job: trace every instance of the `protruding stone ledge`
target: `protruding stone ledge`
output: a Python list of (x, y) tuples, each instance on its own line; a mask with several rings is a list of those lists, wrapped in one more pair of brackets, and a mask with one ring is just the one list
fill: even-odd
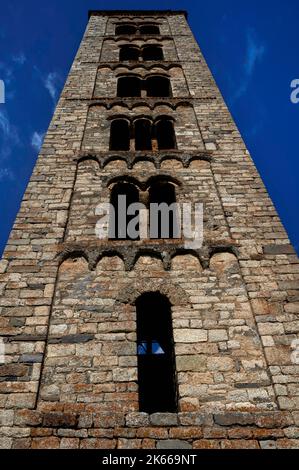
[(107, 16), (111, 17), (114, 16), (127, 17), (128, 15), (141, 16), (156, 16), (160, 17), (165, 15), (170, 16), (184, 15), (187, 19), (189, 13), (185, 10), (157, 10), (89, 10), (88, 15), (89, 19), (92, 16)]
[(156, 169), (160, 169), (162, 162), (169, 160), (175, 160), (181, 162), (184, 168), (188, 168), (191, 162), (197, 160), (211, 162), (213, 151), (211, 150), (202, 150), (195, 152), (189, 152), (187, 153), (176, 150), (157, 152), (146, 152), (136, 151), (134, 152), (130, 151), (126, 152), (124, 151), (94, 152), (96, 151), (83, 150), (74, 157), (74, 160), (79, 164), (84, 161), (91, 160), (96, 161), (101, 169), (102, 169), (108, 164), (113, 161), (120, 160), (126, 162), (128, 169), (132, 169), (135, 164), (139, 162), (149, 162), (153, 163)]
[(105, 240), (92, 244), (83, 240), (82, 243), (65, 243), (57, 246), (58, 256), (60, 263), (69, 258), (82, 257), (86, 259), (91, 270), (95, 270), (98, 263), (104, 256), (117, 256), (123, 260), (126, 272), (132, 270), (138, 260), (142, 256), (152, 256), (161, 260), (165, 270), (170, 270), (172, 260), (175, 256), (191, 254), (198, 259), (203, 269), (208, 269), (211, 258), (215, 253), (228, 252), (238, 256), (238, 250), (231, 240), (206, 244), (200, 249), (186, 249), (181, 240), (148, 240), (135, 241), (121, 240)]
[(8, 336), (8, 341), (11, 342), (17, 342), (15, 341), (22, 342), (42, 342), (46, 341), (46, 335), (29, 335), (23, 334), (21, 335), (17, 335), (9, 337)]
[(271, 255), (291, 254), (296, 254), (296, 253), (292, 245), (290, 244), (273, 244), (271, 245), (267, 245), (263, 247), (263, 250), (264, 254)]
[(53, 337), (49, 338), (49, 344), (68, 344), (85, 343), (90, 341), (94, 339), (94, 335), (92, 334), (72, 334), (74, 335), (70, 335), (59, 337)]

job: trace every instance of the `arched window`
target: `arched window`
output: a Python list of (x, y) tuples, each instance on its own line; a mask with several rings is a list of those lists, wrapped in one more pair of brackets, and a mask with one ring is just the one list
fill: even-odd
[(172, 95), (171, 91), (171, 87), (169, 78), (160, 76), (153, 76), (146, 79), (146, 83), (147, 95), (149, 97), (169, 97)]
[(127, 77), (121, 77), (118, 79), (117, 90), (117, 96), (120, 97), (140, 97), (141, 95), (141, 80), (137, 77), (129, 76), (125, 76)]
[(172, 239), (180, 237), (179, 216), (176, 205), (175, 206), (176, 200), (175, 186), (167, 181), (159, 181), (159, 180), (152, 183), (149, 189), (150, 227), (150, 238), (168, 238)]
[(158, 35), (160, 34), (160, 30), (158, 26), (149, 24), (144, 25), (140, 26), (139, 31), (141, 35)]
[(168, 119), (162, 119), (156, 123), (156, 136), (159, 150), (167, 150), (176, 149), (176, 140), (175, 135), (174, 126), (172, 121)]
[(173, 338), (171, 312), (171, 305), (167, 298), (159, 293), (145, 293), (136, 300), (137, 326), (138, 379), (139, 393), (139, 411), (150, 413), (159, 412), (177, 412), (177, 392)]
[(125, 182), (119, 182), (112, 188), (110, 202), (114, 209), (114, 213), (110, 214), (109, 231), (109, 239), (128, 239), (135, 240), (139, 239), (139, 226), (138, 221), (135, 226), (137, 234), (133, 234), (131, 230), (128, 230), (128, 225), (135, 216), (127, 214), (128, 208), (131, 204), (139, 202), (139, 191), (133, 184)]
[(136, 47), (125, 45), (120, 47), (120, 51), (119, 58), (120, 61), (138, 61), (140, 52), (138, 48)]
[(152, 143), (151, 139), (152, 135), (151, 134), (152, 126), (150, 121), (146, 119), (139, 119), (135, 121), (135, 150), (139, 151), (144, 150), (152, 150)]
[(130, 149), (130, 133), (129, 122), (125, 119), (116, 119), (111, 122), (110, 137), (110, 150), (123, 151)]
[(124, 24), (116, 26), (115, 33), (117, 35), (133, 35), (135, 34), (137, 29), (135, 25), (129, 25), (131, 24), (125, 25), (127, 24)]
[(142, 57), (144, 61), (153, 61), (164, 60), (164, 57), (162, 48), (158, 46), (147, 46), (143, 48), (142, 53)]

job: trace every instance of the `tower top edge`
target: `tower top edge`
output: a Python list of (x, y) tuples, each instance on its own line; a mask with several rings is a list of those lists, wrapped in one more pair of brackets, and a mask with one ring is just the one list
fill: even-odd
[(184, 15), (187, 19), (188, 17), (188, 12), (185, 10), (89, 10), (88, 15), (88, 19), (92, 16), (119, 16), (124, 15), (122, 16), (133, 15), (143, 15), (141, 16), (147, 15), (151, 16), (158, 15), (156, 16), (165, 15)]

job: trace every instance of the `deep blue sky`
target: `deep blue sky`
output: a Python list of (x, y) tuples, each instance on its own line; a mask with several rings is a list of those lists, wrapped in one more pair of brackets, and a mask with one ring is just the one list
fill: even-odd
[(156, 1), (44, 0), (1, 0), (0, 48), (0, 78), (6, 83), (6, 104), (0, 104), (0, 254), (6, 242), (35, 162), (40, 144), (50, 122), (56, 102), (79, 44), (87, 22), (88, 9), (187, 9), (191, 26), (209, 66), (251, 153), (257, 167), (294, 245), (299, 253), (299, 219), (298, 215), (299, 189), (299, 166), (298, 143), (299, 105), (290, 102), (290, 84), (293, 79), (299, 79), (298, 28), (299, 0), (224, 0)]

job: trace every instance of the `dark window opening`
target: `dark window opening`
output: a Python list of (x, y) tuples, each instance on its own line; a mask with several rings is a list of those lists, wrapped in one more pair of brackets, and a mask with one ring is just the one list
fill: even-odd
[(117, 92), (117, 96), (120, 97), (140, 97), (141, 95), (141, 80), (137, 77), (122, 77), (118, 79)]
[(150, 121), (146, 119), (140, 119), (135, 122), (135, 150), (152, 150), (151, 131), (152, 126), (151, 125)]
[(110, 141), (110, 150), (123, 151), (130, 149), (130, 135), (129, 122), (124, 119), (118, 119), (111, 122)]
[(139, 28), (140, 35), (158, 35), (160, 34), (160, 30), (158, 26), (154, 25), (144, 25)]
[(145, 293), (136, 300), (137, 326), (138, 377), (139, 395), (139, 411), (150, 413), (159, 412), (177, 412), (177, 391), (175, 367), (174, 349), (170, 303), (166, 297), (158, 293)]
[(161, 47), (153, 46), (147, 46), (149, 47), (145, 47), (142, 52), (142, 56), (144, 61), (151, 61), (164, 60), (164, 58), (163, 51)]
[[(170, 183), (163, 181), (157, 181), (150, 186), (149, 191), (150, 215), (150, 238), (168, 238), (172, 239), (180, 237), (179, 222), (179, 215), (176, 206), (169, 207), (176, 202), (176, 198), (175, 187)], [(158, 210), (156, 204), (161, 205), (161, 210)], [(155, 203), (155, 206), (150, 205)], [(168, 205), (168, 208), (164, 205)]]
[(116, 25), (115, 34), (118, 35), (134, 35), (136, 32), (136, 26), (132, 25), (118, 25), (117, 27)]
[(150, 77), (146, 79), (147, 96), (150, 97), (170, 97), (171, 95), (171, 89), (170, 82), (169, 78), (165, 77), (156, 76), (154, 77)]
[(111, 195), (110, 202), (114, 209), (114, 213), (110, 214), (109, 229), (109, 239), (116, 239), (139, 240), (139, 225), (138, 218), (135, 227), (137, 233), (133, 237), (131, 229), (128, 231), (128, 225), (137, 215), (128, 215), (127, 212), (130, 204), (139, 203), (139, 191), (132, 183), (123, 183), (123, 182), (115, 185), (112, 190)]
[(173, 123), (171, 120), (163, 119), (156, 124), (156, 134), (158, 145), (158, 149), (161, 150), (169, 150), (176, 149), (176, 141), (174, 127)]
[(138, 48), (130, 46), (122, 46), (120, 49), (120, 53), (119, 60), (122, 61), (138, 61), (140, 52)]

